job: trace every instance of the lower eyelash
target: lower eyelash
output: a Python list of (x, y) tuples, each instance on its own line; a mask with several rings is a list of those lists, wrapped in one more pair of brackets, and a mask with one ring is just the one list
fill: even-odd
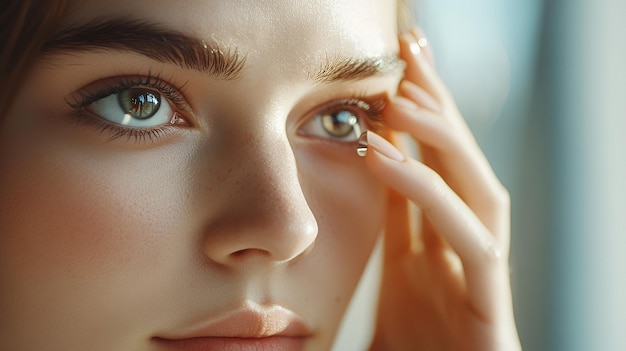
[[(107, 141), (112, 141), (121, 138), (125, 138), (139, 142), (147, 142), (154, 141), (171, 133), (175, 132), (177, 127), (169, 124), (147, 128), (132, 128), (121, 126), (98, 117), (94, 116), (85, 110), (86, 107), (97, 101), (113, 94), (118, 94), (123, 90), (140, 86), (155, 90), (171, 103), (177, 110), (186, 111), (190, 110), (189, 106), (180, 91), (159, 78), (158, 74), (154, 75), (150, 73), (146, 76), (127, 76), (108, 78), (103, 80), (102, 87), (85, 88), (66, 98), (66, 102), (72, 110), (71, 114), (74, 121), (79, 125), (98, 128), (100, 134), (107, 133), (112, 135)], [(91, 83), (97, 85), (99, 83)]]
[(71, 115), (72, 120), (79, 126), (94, 127), (102, 134), (106, 133), (111, 135), (107, 140), (107, 143), (124, 137), (128, 140), (132, 140), (139, 143), (148, 141), (152, 142), (169, 135), (175, 131), (176, 127), (169, 125), (165, 125), (157, 127), (143, 129), (118, 126), (112, 123), (109, 123), (97, 117), (91, 116), (83, 110), (75, 110)]

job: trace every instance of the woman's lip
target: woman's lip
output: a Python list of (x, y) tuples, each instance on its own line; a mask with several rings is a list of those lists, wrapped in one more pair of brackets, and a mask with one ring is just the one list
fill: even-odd
[(303, 338), (311, 336), (311, 330), (301, 317), (290, 310), (277, 305), (263, 306), (250, 302), (246, 302), (240, 308), (232, 310), (217, 318), (197, 323), (188, 328), (170, 333), (159, 334), (156, 339), (175, 341), (202, 338), (230, 338), (257, 339), (275, 336), (297, 338)]
[(290, 337), (284, 336), (270, 336), (272, 337), (252, 338), (208, 337), (173, 340), (162, 339), (156, 338), (154, 341), (165, 350), (172, 351), (300, 351), (304, 349), (305, 338)]

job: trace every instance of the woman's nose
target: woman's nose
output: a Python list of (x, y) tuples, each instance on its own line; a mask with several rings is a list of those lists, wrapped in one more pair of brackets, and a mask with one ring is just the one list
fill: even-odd
[(304, 196), (299, 179), (294, 155), (286, 137), (276, 139), (266, 135), (262, 138), (248, 139), (249, 147), (241, 147), (225, 162), (230, 165), (221, 168), (229, 171), (221, 177), (222, 182), (213, 185), (219, 187), (219, 198), (222, 202), (205, 227), (203, 242), (204, 253), (213, 261), (226, 266), (234, 266), (253, 259), (271, 262), (280, 262), (289, 261), (307, 252), (316, 239), (318, 228), (316, 220)]

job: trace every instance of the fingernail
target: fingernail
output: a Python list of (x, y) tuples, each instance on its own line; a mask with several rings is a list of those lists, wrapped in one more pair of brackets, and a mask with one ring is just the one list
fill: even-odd
[(412, 54), (415, 55), (419, 55), (421, 52), (421, 48), (419, 44), (413, 40), (411, 40), (409, 46), (410, 49)]
[(380, 154), (390, 159), (400, 162), (404, 161), (404, 157), (400, 151), (395, 148), (392, 144), (380, 136), (370, 131), (367, 132), (367, 144)]
[(429, 41), (427, 37), (419, 27), (415, 27), (411, 32), (413, 39), (416, 43), (419, 48), (421, 53), (425, 56), (430, 64), (434, 66), (434, 61), (432, 52)]
[(426, 39), (428, 38), (422, 37), (418, 39), (417, 43), (420, 48), (425, 48), (428, 44), (428, 40)]
[(414, 37), (417, 42), (417, 44), (420, 48), (424, 48), (429, 45), (428, 44), (428, 40), (421, 28), (416, 27), (411, 31)]
[(421, 51), (421, 49), (418, 43), (415, 39), (413, 35), (409, 33), (408, 33), (401, 35), (408, 44), (410, 50), (413, 55), (419, 55)]

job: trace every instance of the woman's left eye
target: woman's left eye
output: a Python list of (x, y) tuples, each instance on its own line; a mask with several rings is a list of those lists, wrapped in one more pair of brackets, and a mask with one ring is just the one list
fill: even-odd
[[(300, 133), (307, 136), (311, 136), (334, 139), (338, 141), (347, 142), (357, 141), (362, 131), (366, 130), (365, 122), (356, 110), (356, 108), (344, 106), (338, 106), (333, 108), (323, 110), (317, 113), (304, 124), (300, 127)], [(361, 114), (365, 114), (364, 110)]]
[(162, 96), (158, 91), (152, 89), (140, 87), (135, 87), (122, 90), (95, 101), (85, 107), (86, 110), (97, 116), (117, 125), (138, 128), (149, 128), (170, 123), (175, 116), (175, 114), (167, 99)]

